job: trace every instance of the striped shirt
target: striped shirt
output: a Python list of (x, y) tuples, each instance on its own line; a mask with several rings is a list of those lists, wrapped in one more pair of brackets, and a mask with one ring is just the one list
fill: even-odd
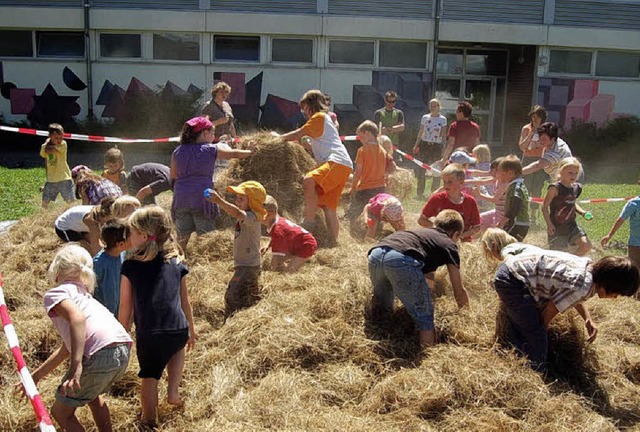
[(563, 312), (578, 303), (594, 295), (595, 291), (592, 282), (592, 275), (589, 267), (591, 260), (585, 257), (580, 257), (564, 252), (546, 250), (523, 243), (514, 243), (502, 249), (501, 254), (507, 267), (512, 275), (526, 284), (531, 294), (538, 304), (549, 300), (555, 305), (559, 312)]

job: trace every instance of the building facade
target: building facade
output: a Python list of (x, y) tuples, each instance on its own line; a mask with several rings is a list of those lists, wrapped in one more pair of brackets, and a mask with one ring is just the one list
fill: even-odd
[(441, 99), (445, 114), (451, 115), (459, 100), (469, 100), (474, 106), (474, 117), (481, 124), (483, 140), (493, 145), (511, 145), (516, 140), (531, 105), (537, 103), (548, 107), (551, 119), (569, 128), (574, 120), (602, 123), (617, 116), (640, 113), (640, 29), (640, 0), (397, 0), (393, 2), (373, 0), (0, 0), (0, 111), (6, 121), (61, 119), (71, 121), (91, 115), (110, 120), (127, 111), (121, 108), (139, 95), (152, 93), (166, 98), (187, 95), (207, 100), (215, 80), (226, 80), (233, 88), (230, 101), (241, 120), (266, 126), (287, 128), (300, 119), (296, 101), (307, 89), (318, 88), (331, 95), (345, 135), (353, 132), (356, 125), (383, 105), (384, 91), (396, 90), (410, 130), (416, 130), (427, 101), (434, 96)]

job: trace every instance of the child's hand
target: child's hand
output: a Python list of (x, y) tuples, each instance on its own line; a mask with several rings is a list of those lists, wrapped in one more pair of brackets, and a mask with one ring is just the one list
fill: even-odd
[(415, 145), (412, 150), (413, 154), (416, 155), (419, 153), (419, 146), (417, 145)]
[(195, 341), (198, 337), (198, 336), (195, 332), (190, 330), (190, 333), (189, 338), (187, 344), (187, 351), (189, 351), (195, 347)]
[(62, 383), (60, 387), (60, 391), (63, 396), (74, 396), (75, 392), (81, 389), (80, 382), (80, 378), (82, 374), (82, 364), (78, 364), (75, 368), (70, 368), (69, 374), (69, 378)]
[(27, 393), (21, 381), (14, 385), (14, 387), (13, 391), (15, 395), (20, 397), (22, 399), (29, 400), (28, 394)]
[(215, 190), (211, 190), (208, 197), (206, 198), (207, 200), (216, 204), (220, 204), (223, 200), (223, 199), (220, 194), (216, 191)]
[(554, 225), (553, 224), (549, 224), (547, 228), (547, 231), (548, 235), (552, 236), (555, 235), (556, 230)]
[(589, 320), (585, 321), (585, 325), (588, 335), (587, 343), (592, 343), (596, 338), (598, 332), (598, 328), (590, 318)]
[(600, 240), (600, 243), (603, 248), (607, 247), (608, 244), (611, 236), (607, 234)]
[(243, 148), (247, 150), (253, 151), (255, 150), (257, 145), (257, 141), (253, 140), (248, 140), (250, 141), (243, 142)]

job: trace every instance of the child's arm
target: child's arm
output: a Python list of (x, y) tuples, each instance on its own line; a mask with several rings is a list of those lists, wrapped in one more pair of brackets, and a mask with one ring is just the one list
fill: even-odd
[(99, 224), (95, 221), (88, 217), (89, 213), (83, 217), (83, 221), (89, 230), (88, 235), (89, 251), (91, 256), (95, 256), (101, 249), (100, 244), (100, 238), (101, 230)]
[(624, 223), (626, 219), (620, 218), (618, 218), (615, 222), (608, 234), (603, 237), (600, 242), (602, 247), (606, 247), (609, 241), (615, 234), (618, 230)]
[(133, 296), (131, 282), (126, 276), (122, 275), (121, 279), (120, 290), (120, 303), (119, 307), (118, 320), (122, 325), (128, 333), (130, 330), (132, 321), (133, 313), (133, 304), (132, 306)]
[(32, 378), (36, 384), (43, 378), (58, 367), (69, 355), (69, 353), (64, 344), (60, 344), (62, 345), (56, 349), (32, 374)]
[(271, 263), (271, 270), (274, 271), (283, 271), (285, 270), (284, 261), (284, 257), (285, 256), (272, 254)]
[[(465, 179), (464, 182), (465, 185), (482, 185), (491, 184), (495, 182), (495, 179), (492, 177), (477, 177), (473, 178)], [(477, 171), (480, 172), (484, 173), (484, 171)]]
[(546, 329), (548, 329), (551, 321), (559, 312), (556, 306), (551, 301), (547, 301), (541, 313), (544, 327)]
[(576, 213), (580, 215), (581, 216), (583, 216), (588, 212), (584, 209), (576, 202), (575, 205)]
[(479, 233), (481, 228), (481, 225), (475, 225), (464, 231), (460, 236), (462, 238), (467, 238), (472, 237)]
[(219, 205), (221, 209), (231, 216), (243, 222), (246, 217), (246, 212), (240, 209), (235, 205), (230, 203), (223, 198), (217, 191), (213, 190), (208, 198), (205, 199)]
[(370, 204), (366, 204), (363, 211), (365, 218), (366, 225), (367, 227), (364, 239), (374, 239), (376, 230), (378, 225), (378, 221), (373, 218), (369, 217), (369, 210), (371, 206)]
[(553, 186), (549, 186), (549, 187), (542, 206), (542, 210), (543, 216), (547, 225), (547, 229), (548, 235), (555, 235), (555, 227), (552, 222), (550, 216), (550, 204), (554, 197), (557, 196), (558, 191), (556, 187), (552, 185)]
[(362, 163), (360, 163), (356, 165), (356, 167), (355, 172), (353, 176), (352, 185), (350, 193), (353, 194), (358, 188), (361, 178), (363, 169), (362, 167)]
[[(466, 170), (468, 171), (468, 173), (473, 176), (490, 176), (491, 172), (490, 170), (482, 170), (470, 168)], [(489, 177), (489, 180), (494, 181), (493, 177)]]
[(241, 159), (247, 158), (247, 157), (251, 156), (252, 152), (251, 150), (237, 149), (226, 149), (218, 148), (217, 158), (223, 160), (236, 158)]
[(82, 363), (84, 351), (85, 341), (86, 317), (79, 308), (77, 308), (73, 302), (69, 300), (63, 300), (51, 309), (54, 313), (69, 322), (70, 336), (70, 344), (71, 346), (69, 371), (67, 375), (68, 378), (61, 384), (61, 392), (63, 396), (69, 395), (73, 395), (75, 391), (80, 389), (80, 379), (82, 372)]
[(459, 267), (454, 264), (447, 264), (448, 271), (450, 280), (453, 288), (454, 297), (460, 309), (465, 306), (469, 305), (469, 299), (468, 294), (463, 286)]
[(596, 337), (598, 332), (598, 328), (592, 320), (590, 313), (587, 307), (583, 302), (579, 302), (574, 307), (583, 319), (588, 333), (588, 337), (587, 342), (590, 343), (594, 341)]
[(187, 350), (191, 350), (195, 345), (195, 339), (198, 337), (195, 328), (193, 318), (192, 308), (188, 297), (188, 293), (186, 281), (186, 277), (182, 277), (180, 285), (180, 290), (181, 306), (189, 324), (189, 339), (187, 343)]

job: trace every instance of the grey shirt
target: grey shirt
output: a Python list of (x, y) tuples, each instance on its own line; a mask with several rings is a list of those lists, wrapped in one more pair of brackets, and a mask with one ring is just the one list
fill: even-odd
[(243, 221), (237, 220), (235, 227), (234, 252), (234, 266), (251, 266), (253, 267), (261, 265), (260, 247), (261, 229), (261, 225), (256, 216), (251, 210), (247, 210), (245, 219)]

